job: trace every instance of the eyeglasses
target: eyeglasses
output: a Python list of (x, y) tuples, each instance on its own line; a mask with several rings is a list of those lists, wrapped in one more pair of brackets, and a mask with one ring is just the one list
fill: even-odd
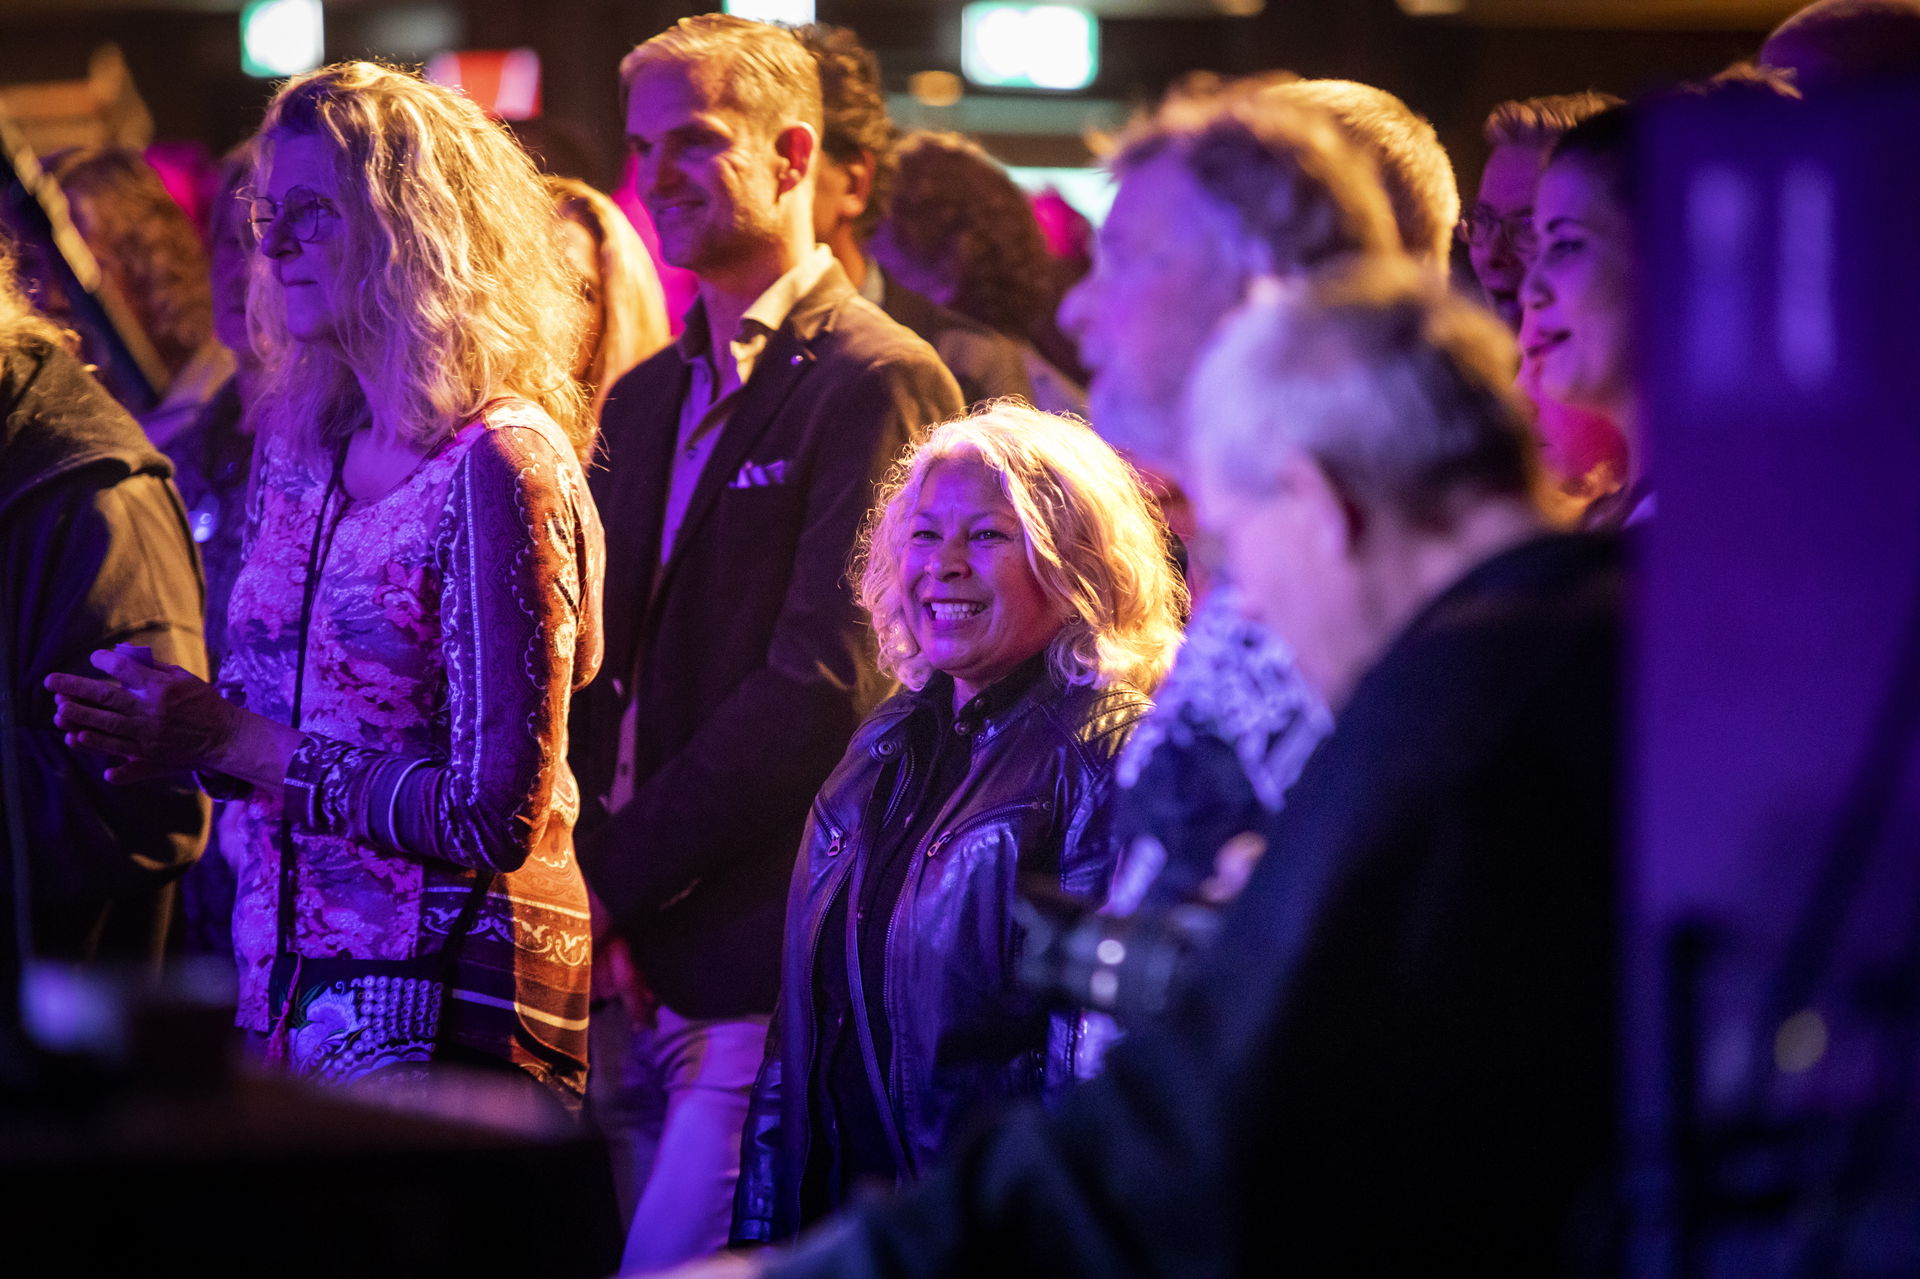
[(304, 186), (295, 186), (287, 192), (284, 201), (277, 202), (267, 197), (243, 191), (236, 196), (247, 205), (247, 222), (256, 244), (265, 243), (277, 224), (300, 243), (316, 243), (331, 234), (340, 214), (332, 201)]
[(1476, 208), (1468, 212), (1457, 225), (1457, 232), (1466, 243), (1477, 248), (1491, 247), (1497, 237), (1503, 235), (1514, 252), (1523, 257), (1531, 258), (1538, 250), (1538, 238), (1532, 223), (1531, 213), (1525, 213), (1504, 217), (1482, 208)]

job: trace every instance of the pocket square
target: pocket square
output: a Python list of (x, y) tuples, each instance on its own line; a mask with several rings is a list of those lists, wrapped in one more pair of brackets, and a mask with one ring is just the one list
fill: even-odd
[(727, 486), (731, 489), (746, 489), (777, 486), (785, 483), (788, 464), (787, 460), (778, 460), (762, 464), (746, 462)]

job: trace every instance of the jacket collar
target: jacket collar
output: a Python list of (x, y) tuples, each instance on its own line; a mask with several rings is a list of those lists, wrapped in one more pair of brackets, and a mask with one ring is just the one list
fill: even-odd
[(907, 730), (911, 720), (920, 715), (930, 716), (937, 733), (951, 728), (975, 737), (977, 742), (989, 741), (1030, 712), (1038, 703), (1055, 701), (1066, 691), (1049, 667), (1047, 652), (1043, 650), (970, 700), (956, 712), (952, 707), (953, 677), (936, 672), (921, 689), (903, 693), (894, 720), (883, 728), (881, 738), (891, 738)]
[(149, 442), (135, 421), (97, 385), (75, 357), (38, 337), (0, 343), (0, 498), (0, 513), (33, 490), (83, 467), (109, 462), (123, 466), (127, 472), (171, 476), (173, 467)]

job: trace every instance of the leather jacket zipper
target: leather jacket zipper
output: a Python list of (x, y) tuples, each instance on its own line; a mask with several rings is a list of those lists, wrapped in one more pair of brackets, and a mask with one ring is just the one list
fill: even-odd
[[(905, 904), (916, 891), (926, 865), (956, 836), (1017, 812), (1050, 807), (1051, 800), (1039, 799), (999, 805), (941, 832), (914, 855), (899, 895), (893, 905), (882, 950), (882, 1009), (891, 1024), (901, 1024), (893, 999), (895, 939)], [(905, 1156), (905, 1147), (899, 1131), (903, 1122), (895, 1112), (894, 1090), (883, 1086), (880, 1097), (885, 1103), (881, 1110), (889, 1125), (889, 1135), (898, 1151)], [(915, 1177), (920, 1173), (911, 1160), (903, 1157), (903, 1164)], [(890, 1076), (899, 1070), (900, 1054), (895, 1052)], [(870, 1057), (877, 1071), (877, 1059)]]
[[(861, 971), (859, 949), (860, 895), (867, 863), (865, 858), (859, 858), (853, 868), (846, 889), (851, 893), (844, 944), (846, 950), (845, 965), (847, 971), (856, 1030), (869, 1085), (891, 1149), (898, 1164), (910, 1176), (918, 1176), (907, 1150), (891, 1094), (882, 1075), (876, 1044), (866, 1007), (865, 978)], [(883, 947), (882, 998), (890, 1019), (891, 1011), (885, 1003), (887, 987)], [(888, 941), (898, 910), (897, 901), (889, 925)]]

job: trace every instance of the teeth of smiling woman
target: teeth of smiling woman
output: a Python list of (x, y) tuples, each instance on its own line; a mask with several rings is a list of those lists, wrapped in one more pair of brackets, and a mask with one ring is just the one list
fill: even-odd
[(964, 603), (932, 602), (927, 606), (935, 619), (950, 621), (962, 620), (984, 611), (984, 604)]

